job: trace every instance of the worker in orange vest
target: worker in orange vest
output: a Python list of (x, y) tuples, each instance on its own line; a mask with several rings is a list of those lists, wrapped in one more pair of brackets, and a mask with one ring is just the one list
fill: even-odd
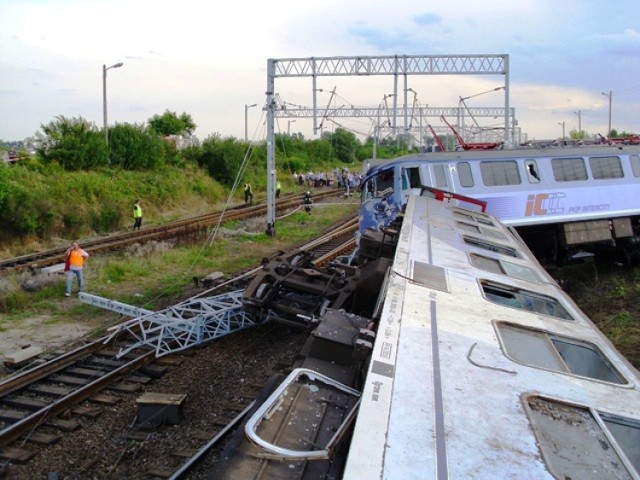
[(66, 288), (65, 296), (69, 297), (71, 293), (73, 276), (75, 275), (77, 279), (79, 293), (83, 291), (83, 266), (85, 261), (89, 256), (87, 252), (80, 248), (77, 241), (73, 241), (70, 247), (66, 252), (65, 270), (67, 271)]

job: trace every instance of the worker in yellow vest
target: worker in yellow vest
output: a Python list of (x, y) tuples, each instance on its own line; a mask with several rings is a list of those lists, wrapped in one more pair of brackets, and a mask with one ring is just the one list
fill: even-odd
[(245, 204), (252, 204), (253, 195), (252, 190), (251, 184), (247, 182), (247, 183), (244, 184), (244, 194)]
[(80, 248), (78, 242), (74, 241), (66, 252), (66, 256), (65, 269), (67, 272), (66, 287), (65, 296), (69, 297), (71, 294), (73, 275), (77, 278), (78, 288), (79, 293), (83, 291), (83, 266), (85, 261), (89, 256), (87, 252)]
[(142, 210), (140, 206), (140, 200), (136, 200), (136, 201), (133, 207), (133, 215), (134, 221), (133, 230), (134, 232), (137, 228), (139, 230), (141, 226), (142, 220)]

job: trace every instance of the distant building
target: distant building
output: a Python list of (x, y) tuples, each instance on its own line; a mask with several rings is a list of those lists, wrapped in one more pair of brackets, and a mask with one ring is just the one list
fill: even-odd
[(180, 150), (192, 146), (198, 146), (198, 138), (191, 136), (186, 138), (181, 135), (169, 135), (164, 137), (164, 140), (174, 144), (177, 150)]
[(2, 151), (0, 156), (0, 160), (4, 163), (14, 163), (18, 160), (18, 156), (16, 151), (12, 150), (10, 151)]

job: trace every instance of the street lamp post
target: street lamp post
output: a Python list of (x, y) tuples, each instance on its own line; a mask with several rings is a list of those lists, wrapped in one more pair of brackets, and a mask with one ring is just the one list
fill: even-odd
[(579, 110), (574, 112), (578, 117), (578, 130), (579, 138), (582, 138), (582, 134), (581, 119), (581, 110)]
[(297, 121), (295, 120), (288, 120), (287, 123), (288, 121), (287, 130), (287, 135), (290, 136), (290, 127), (291, 123), (295, 123)]
[(610, 140), (611, 138), (611, 130), (612, 110), (612, 92), (610, 89), (609, 93), (601, 92), (601, 93), (607, 97), (608, 97), (609, 103), (608, 126), (608, 132), (607, 139)]
[(103, 64), (103, 118), (104, 126), (105, 142), (108, 148), (108, 134), (107, 111), (107, 81), (106, 83), (107, 75), (107, 70), (117, 68), (123, 67), (123, 61), (115, 64), (108, 67)]
[(565, 123), (564, 121), (562, 122), (558, 122), (558, 125), (562, 126), (562, 140), (566, 139), (565, 138)]
[(257, 106), (257, 104), (253, 104), (249, 105), (245, 104), (245, 142), (249, 141), (248, 140), (248, 109), (253, 107)]

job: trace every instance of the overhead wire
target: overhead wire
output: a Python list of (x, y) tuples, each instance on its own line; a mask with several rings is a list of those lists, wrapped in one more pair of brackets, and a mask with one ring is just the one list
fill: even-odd
[[(223, 209), (216, 224), (207, 237), (198, 251), (185, 273), (188, 276), (193, 270), (196, 264), (202, 257), (206, 248), (212, 246), (217, 236), (225, 214), (229, 209), (235, 194), (255, 149), (255, 140), (260, 129), (262, 129), (263, 136), (266, 128), (265, 113), (263, 112), (260, 120), (257, 125), (253, 135), (237, 173)], [(153, 302), (167, 294), (173, 287), (180, 286), (183, 282), (177, 279), (173, 284), (167, 287), (153, 297), (147, 299), (140, 307), (148, 306)], [(114, 323), (120, 322), (120, 318), (116, 318)]]

